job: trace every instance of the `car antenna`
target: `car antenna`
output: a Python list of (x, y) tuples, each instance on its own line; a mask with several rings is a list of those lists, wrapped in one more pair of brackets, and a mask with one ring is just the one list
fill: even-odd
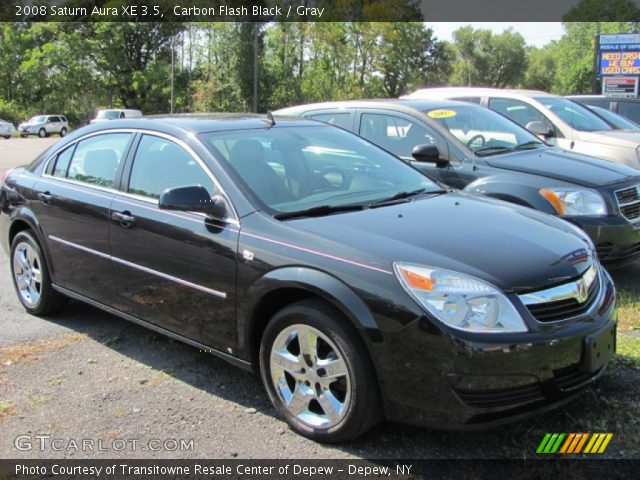
[(271, 111), (268, 111), (266, 115), (267, 115), (267, 119), (271, 122), (269, 128), (274, 127), (276, 123), (272, 113)]

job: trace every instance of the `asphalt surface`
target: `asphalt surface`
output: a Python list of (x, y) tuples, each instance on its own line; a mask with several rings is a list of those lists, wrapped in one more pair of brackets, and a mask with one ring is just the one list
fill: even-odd
[[(557, 411), (507, 426), (486, 431), (448, 432), (385, 423), (348, 445), (322, 446), (291, 433), (286, 424), (275, 415), (258, 378), (209, 355), (78, 302), (71, 302), (63, 312), (44, 319), (25, 314), (14, 293), (7, 257), (2, 250), (0, 257), (0, 458), (420, 458), (532, 458), (545, 432), (614, 431), (616, 436), (607, 450), (606, 457), (640, 457), (633, 445), (638, 433), (638, 415), (620, 416), (615, 409), (615, 425), (603, 421), (611, 408), (621, 409), (640, 398), (640, 377), (634, 368), (622, 366), (609, 371), (595, 389)], [(31, 160), (56, 139), (18, 139), (0, 140), (0, 171)], [(620, 275), (635, 279), (640, 270), (635, 267)]]

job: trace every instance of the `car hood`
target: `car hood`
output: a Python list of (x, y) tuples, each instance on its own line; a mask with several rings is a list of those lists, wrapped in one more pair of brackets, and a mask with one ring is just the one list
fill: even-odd
[(631, 148), (635, 149), (640, 143), (640, 132), (620, 130), (612, 130), (610, 131), (605, 131), (591, 132), (579, 131), (578, 136), (579, 140), (587, 142), (619, 147)]
[(298, 227), (330, 242), (335, 250), (331, 253), (359, 259), (368, 259), (380, 267), (391, 270), (393, 261), (409, 262), (461, 272), (486, 280), (504, 291), (531, 291), (566, 281), (579, 275), (591, 265), (594, 255), (591, 242), (576, 228), (562, 220), (534, 210), (493, 199), (456, 192), (417, 199), (407, 203), (361, 211), (287, 221), (288, 225)]
[(486, 162), (493, 167), (537, 175), (564, 181), (592, 188), (620, 183), (638, 176), (638, 171), (624, 165), (576, 153), (570, 152), (557, 148), (545, 148), (485, 157)]

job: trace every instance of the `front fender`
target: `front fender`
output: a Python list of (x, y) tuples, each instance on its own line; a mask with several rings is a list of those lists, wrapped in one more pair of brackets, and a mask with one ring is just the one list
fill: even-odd
[(539, 188), (548, 187), (550, 183), (556, 184), (562, 182), (537, 182), (533, 179), (522, 179), (523, 175), (498, 175), (496, 176), (484, 177), (466, 186), (464, 191), (468, 193), (480, 194), (512, 203), (532, 208), (549, 214), (556, 215), (555, 209), (538, 193)]
[(257, 328), (265, 325), (269, 318), (260, 318), (259, 312), (264, 304), (264, 300), (280, 290), (295, 289), (320, 297), (339, 309), (358, 331), (367, 336), (371, 341), (378, 342), (382, 338), (375, 320), (370, 310), (358, 295), (346, 284), (332, 275), (322, 271), (307, 267), (284, 267), (273, 270), (255, 280), (246, 291), (246, 303), (239, 299), (238, 306), (238, 329), (240, 342), (238, 346), (240, 351), (246, 351), (251, 348), (253, 335)]

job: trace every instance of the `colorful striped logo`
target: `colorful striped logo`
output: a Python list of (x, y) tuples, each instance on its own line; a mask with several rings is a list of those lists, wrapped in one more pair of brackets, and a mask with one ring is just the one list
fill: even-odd
[(572, 433), (568, 434), (562, 433), (546, 433), (539, 445), (536, 451), (537, 454), (600, 454), (604, 453), (613, 436), (613, 433)]

